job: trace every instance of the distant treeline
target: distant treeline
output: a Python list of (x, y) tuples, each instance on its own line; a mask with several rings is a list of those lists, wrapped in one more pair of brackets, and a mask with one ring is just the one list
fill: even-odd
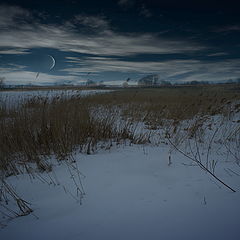
[[(0, 90), (9, 89), (13, 89), (11, 90), (18, 89), (58, 89), (67, 88), (71, 89), (76, 88), (95, 88), (100, 89), (107, 88), (111, 88), (120, 87), (118, 86), (103, 84), (103, 81), (99, 82), (96, 82), (92, 80), (87, 82), (86, 84), (75, 85), (73, 84), (61, 84), (45, 85), (21, 84), (15, 85), (11, 84), (7, 84), (3, 81), (6, 79), (0, 77)], [(137, 87), (156, 87), (181, 86), (185, 86), (189, 85), (193, 86), (202, 85), (208, 85), (235, 84), (240, 84), (240, 78), (236, 79), (232, 79), (216, 82), (218, 81), (199, 81), (195, 80), (189, 81), (173, 82), (165, 80), (153, 79), (153, 80), (148, 76), (141, 79), (137, 82)], [(125, 81), (121, 86), (122, 87), (135, 87), (136, 85), (128, 85), (128, 82)]]
[(189, 82), (175, 83), (177, 85), (203, 85), (218, 84), (240, 84), (240, 78), (236, 79), (233, 80), (231, 79), (225, 81), (217, 82), (202, 81), (198, 81), (194, 80)]

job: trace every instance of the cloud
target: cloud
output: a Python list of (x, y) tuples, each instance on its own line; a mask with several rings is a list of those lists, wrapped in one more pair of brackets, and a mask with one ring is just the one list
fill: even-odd
[(151, 17), (152, 15), (152, 14), (149, 9), (148, 10), (144, 4), (143, 3), (140, 9), (139, 14), (147, 18)]
[(229, 54), (225, 52), (218, 52), (216, 53), (208, 54), (207, 56), (211, 57), (220, 56), (225, 56)]
[[(68, 68), (62, 69), (62, 71), (71, 74), (77, 73), (82, 74), (89, 72), (97, 73), (106, 72), (138, 73), (146, 74), (149, 73), (154, 73), (159, 74), (160, 78), (165, 80), (178, 81), (190, 81), (194, 80), (203, 81), (218, 81), (225, 80), (229, 78), (237, 78), (240, 74), (240, 70), (238, 67), (240, 63), (240, 59), (231, 60), (227, 60), (215, 62), (205, 62), (198, 60), (179, 60), (157, 61), (143, 61), (145, 62), (134, 61), (120, 60), (116, 58), (96, 57), (86, 57), (84, 58), (75, 58), (71, 60), (75, 62), (75, 67)], [(81, 63), (84, 62), (84, 65)]]
[[(175, 40), (160, 38), (157, 34), (149, 33), (118, 33), (112, 30), (109, 23), (104, 17), (98, 16), (77, 15), (68, 21), (62, 24), (46, 24), (40, 23), (37, 18), (35, 22), (32, 15), (23, 9), (16, 7), (7, 7), (3, 6), (1, 12), (5, 8), (6, 11), (10, 11), (9, 16), (5, 13), (2, 17), (4, 20), (0, 29), (1, 38), (0, 39), (0, 49), (2, 53), (15, 54), (25, 54), (28, 49), (37, 48), (53, 48), (61, 51), (100, 55), (105, 55), (128, 56), (140, 54), (177, 53), (202, 50), (204, 47), (198, 44), (184, 40)], [(92, 32), (81, 31), (79, 24), (89, 29), (94, 29), (96, 30), (93, 35)], [(17, 22), (20, 19), (15, 16), (24, 16), (24, 21)], [(14, 27), (9, 28), (8, 25), (14, 25)], [(31, 21), (28, 21), (27, 17), (31, 18)]]
[(7, 64), (5, 64), (5, 66), (0, 68), (1, 73), (10, 71), (17, 71), (22, 70), (26, 67), (25, 66), (17, 64), (9, 63)]
[(72, 22), (75, 28), (77, 25), (81, 25), (91, 29), (99, 30), (103, 30), (102, 31), (110, 28), (109, 22), (108, 22), (104, 16), (91, 16), (84, 14), (79, 14), (75, 16), (74, 17), (74, 18), (68, 22)]
[(192, 67), (197, 62), (194, 60), (189, 61), (185, 60), (179, 60), (163, 61), (159, 62), (155, 61), (142, 61), (144, 62), (134, 61), (120, 60), (112, 58), (107, 58), (109, 59), (103, 58), (96, 59), (94, 58), (88, 57), (84, 59), (85, 66), (78, 65), (76, 60), (76, 68), (67, 68), (62, 70), (68, 72), (68, 73), (76, 71), (81, 72), (99, 72), (106, 71), (111, 72), (116, 72), (116, 71), (125, 73), (126, 72), (130, 72), (143, 73), (150, 72), (161, 73), (165, 77), (174, 72), (178, 72), (184, 70), (191, 71)]
[(19, 70), (16, 69), (14, 72), (12, 68), (7, 69), (7, 68), (2, 69), (0, 68), (1, 73), (1, 77), (5, 77), (5, 83), (8, 84), (32, 84), (36, 85), (41, 84), (47, 84), (51, 83), (51, 84), (55, 83), (74, 82), (84, 82), (85, 80), (80, 78), (77, 76), (70, 75), (66, 76), (60, 75), (52, 75), (44, 73), (40, 73), (39, 77), (36, 80), (36, 72)]
[(12, 54), (16, 55), (23, 54), (29, 54), (28, 49), (20, 48), (15, 48), (13, 49), (9, 48), (5, 49), (7, 48), (3, 49), (0, 49), (0, 54)]
[(139, 54), (179, 53), (197, 51), (206, 48), (195, 43), (184, 40), (174, 40), (161, 38), (156, 35), (158, 34), (148, 33), (119, 33), (115, 32), (109, 28), (107, 22), (103, 18), (97, 26), (97, 21), (90, 23), (90, 19), (97, 19), (93, 17), (85, 17), (81, 16), (81, 23), (92, 26), (89, 27), (102, 27), (99, 31), (94, 34), (79, 31), (72, 27), (76, 25), (73, 20), (71, 28), (68, 23), (64, 25), (54, 24), (42, 24), (38, 22), (33, 24), (29, 23), (15, 24), (19, 27), (7, 29), (0, 27), (0, 32), (1, 36), (0, 41), (0, 48), (10, 48), (19, 52), (25, 53), (26, 49), (37, 48), (53, 48), (61, 51), (100, 55), (106, 55), (127, 56)]
[[(81, 57), (71, 56), (66, 57), (66, 62), (67, 66), (61, 70), (63, 76), (59, 75), (41, 74), (40, 80), (48, 82), (61, 81), (77, 81), (88, 72), (99, 74), (103, 72), (142, 73), (159, 73), (161, 78), (173, 80), (181, 79), (188, 80), (219, 80), (239, 76), (240, 72), (239, 67), (240, 62), (238, 59), (213, 62), (206, 62), (192, 59), (188, 60), (130, 61), (129, 57), (140, 55), (193, 53), (208, 49), (206, 47), (193, 41), (193, 40), (165, 38), (158, 34), (154, 33), (130, 33), (116, 32), (111, 26), (110, 22), (103, 16), (87, 15), (83, 14), (74, 16), (72, 18), (57, 24), (46, 24), (41, 22), (38, 18), (28, 11), (19, 7), (10, 7), (3, 4), (0, 8), (0, 40), (0, 54), (4, 55), (9, 54), (28, 54), (33, 48), (50, 48), (67, 53), (81, 54)], [(33, 81), (36, 75), (34, 72), (26, 71), (15, 66), (9, 66), (1, 69), (1, 74), (5, 74), (6, 80), (17, 83), (22, 82)], [(210, 56), (223, 56), (225, 52), (218, 52), (207, 55)], [(126, 4), (133, 1), (120, 1), (117, 3)], [(233, 29), (237, 30), (236, 25)]]
[(240, 25), (226, 25), (228, 26), (224, 26), (219, 28), (214, 29), (214, 32), (220, 32), (218, 33), (224, 32), (222, 33), (227, 32), (240, 31)]
[(128, 8), (133, 7), (135, 3), (135, 0), (119, 0), (118, 3), (118, 5), (122, 6), (120, 7)]
[(146, 18), (148, 18), (152, 16), (152, 15), (151, 11), (147, 8), (145, 4), (140, 2), (139, 4), (137, 1), (131, 0), (119, 0), (118, 3), (119, 6), (126, 10), (130, 9), (131, 8), (132, 10), (133, 6), (141, 17), (142, 16)]
[(1, 5), (0, 6), (0, 29), (7, 29), (10, 27), (16, 27), (16, 22), (23, 24), (27, 22), (27, 20), (32, 18), (32, 14), (27, 10), (17, 6)]

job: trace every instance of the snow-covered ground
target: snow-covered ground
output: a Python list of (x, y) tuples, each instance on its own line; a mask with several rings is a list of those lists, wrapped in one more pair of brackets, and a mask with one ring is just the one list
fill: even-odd
[(161, 146), (139, 145), (128, 146), (124, 145), (118, 145), (107, 151), (101, 150), (97, 153), (92, 155), (78, 154), (75, 157), (82, 175), (81, 177), (86, 194), (81, 205), (72, 198), (69, 192), (76, 194), (76, 190), (66, 166), (60, 165), (55, 167), (55, 173), (60, 185), (49, 185), (37, 179), (30, 180), (28, 175), (22, 175), (17, 177), (10, 177), (8, 180), (26, 200), (32, 203), (31, 207), (34, 209), (34, 215), (20, 217), (9, 222), (6, 227), (0, 229), (0, 240), (29, 239), (87, 240), (157, 240), (161, 239), (166, 240), (185, 239), (236, 240), (240, 239), (239, 217), (240, 213), (240, 168), (234, 162), (226, 161), (221, 157), (217, 170), (217, 175), (238, 191), (235, 194), (222, 186), (197, 166), (193, 166), (191, 162), (179, 153), (172, 153), (172, 164), (168, 166), (169, 147), (165, 145)]
[[(209, 163), (217, 162), (214, 173), (227, 184), (237, 191), (234, 193), (222, 185), (192, 161), (168, 144), (163, 129), (152, 130), (151, 139), (152, 144), (138, 145), (129, 145), (128, 141), (115, 145), (108, 150), (101, 149), (101, 142), (96, 153), (90, 155), (77, 153), (74, 158), (79, 169), (81, 173), (80, 177), (85, 193), (81, 206), (78, 199), (75, 179), (79, 187), (77, 171), (66, 165), (64, 160), (61, 165), (54, 161), (53, 172), (36, 174), (34, 178), (26, 174), (8, 177), (7, 181), (23, 199), (31, 203), (30, 207), (34, 210), (32, 214), (14, 219), (10, 221), (6, 218), (0, 220), (0, 222), (7, 225), (0, 229), (0, 239), (7, 240), (31, 239), (38, 240), (46, 239), (71, 240), (147, 240), (177, 240), (181, 239), (188, 240), (216, 240), (240, 240), (239, 218), (240, 214), (240, 181), (239, 148), (239, 135), (234, 135), (239, 129), (239, 113), (232, 116), (207, 116), (196, 134), (197, 138), (191, 138), (187, 135), (192, 127), (202, 122), (198, 116), (193, 120), (182, 122), (178, 130), (172, 138), (176, 144), (185, 138), (187, 141), (177, 146), (191, 157), (201, 159), (204, 165), (209, 157)], [(61, 94), (61, 90), (52, 92), (37, 92), (15, 93), (11, 92), (8, 98), (18, 100), (23, 97), (42, 96), (55, 96)], [(137, 134), (143, 134), (149, 131), (143, 123), (139, 122), (130, 129)], [(77, 94), (96, 94), (95, 90), (91, 91), (71, 91), (63, 93), (71, 96)], [(169, 133), (175, 132), (170, 126)], [(169, 166), (169, 153), (171, 157), (171, 163)], [(115, 123), (121, 127), (121, 121)], [(102, 117), (97, 113), (93, 112), (98, 117)], [(13, 207), (11, 201), (8, 207)]]

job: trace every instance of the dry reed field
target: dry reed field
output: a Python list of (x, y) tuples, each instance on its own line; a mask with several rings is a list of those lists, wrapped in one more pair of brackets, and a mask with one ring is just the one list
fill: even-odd
[[(177, 150), (196, 162), (199, 166), (214, 176), (216, 163), (209, 158), (211, 148), (215, 141), (222, 141), (226, 152), (231, 153), (239, 165), (240, 124), (234, 124), (234, 128), (224, 126), (224, 120), (230, 120), (235, 123), (239, 123), (240, 101), (239, 87), (235, 85), (217, 85), (211, 86), (156, 88), (136, 88), (122, 89), (111, 92), (83, 97), (77, 95), (67, 98), (60, 96), (55, 96), (51, 99), (46, 97), (34, 97), (20, 102), (9, 108), (4, 99), (0, 99), (0, 172), (1, 184), (0, 199), (1, 207), (7, 208), (3, 203), (8, 194), (15, 200), (20, 210), (20, 215), (29, 214), (32, 210), (24, 200), (20, 198), (7, 182), (8, 176), (26, 173), (32, 175), (36, 172), (48, 172), (53, 171), (50, 159), (54, 156), (59, 162), (66, 161), (74, 162), (73, 153), (78, 152), (90, 154), (101, 148), (108, 149), (114, 144), (119, 144), (126, 140), (136, 144), (155, 143), (151, 135), (157, 132), (158, 143), (171, 144), (172, 150)], [(217, 127), (211, 138), (204, 136), (204, 130)], [(214, 123), (216, 115), (221, 117), (220, 123)], [(206, 157), (204, 160), (200, 151), (204, 152)], [(169, 156), (169, 166), (171, 163), (171, 150)], [(194, 147), (189, 141), (194, 139)], [(140, 124), (143, 128), (137, 128)]]
[[(212, 115), (219, 114), (224, 114), (230, 103), (238, 101), (240, 99), (239, 90), (236, 86), (224, 86), (218, 85), (216, 86), (179, 87), (163, 88), (155, 88), (157, 89), (150, 88), (126, 89), (109, 93), (102, 96), (93, 96), (89, 97), (89, 102), (94, 104), (111, 105), (121, 106), (125, 109), (125, 113), (132, 117), (136, 117), (139, 115), (148, 113), (148, 120), (151, 120), (150, 116), (162, 118), (181, 120), (193, 118), (197, 114), (208, 114)], [(128, 112), (130, 111), (136, 111), (134, 112)]]

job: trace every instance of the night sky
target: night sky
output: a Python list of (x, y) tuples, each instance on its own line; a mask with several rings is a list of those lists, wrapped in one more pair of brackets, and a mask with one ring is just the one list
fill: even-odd
[[(144, 76), (150, 74), (159, 74), (160, 79), (173, 82), (200, 81), (220, 82), (230, 79), (234, 80), (240, 77), (240, 4), (235, 1), (217, 1), (145, 0), (94, 0), (60, 0), (0, 1), (0, 77), (4, 77), (7, 84), (79, 84), (84, 82), (88, 79), (107, 83), (118, 84), (130, 77), (132, 83)], [(52, 55), (56, 61), (56, 65), (51, 69), (52, 63)]]

